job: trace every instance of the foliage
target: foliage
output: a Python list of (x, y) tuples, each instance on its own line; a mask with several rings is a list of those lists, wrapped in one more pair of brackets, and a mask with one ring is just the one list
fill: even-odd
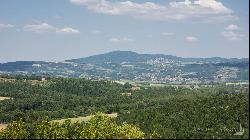
[(26, 126), (24, 122), (22, 121), (14, 121), (10, 124), (9, 124), (7, 128), (2, 131), (0, 131), (0, 138), (3, 139), (27, 139), (30, 135), (29, 131), (28, 131)]
[[(33, 136), (42, 138), (48, 134), (48, 137), (63, 137), (66, 135), (71, 138), (102, 137), (105, 132), (105, 137), (110, 137), (115, 138), (113, 133), (119, 130), (119, 138), (129, 137), (125, 135), (130, 133), (133, 137), (133, 132), (138, 130), (134, 126), (141, 129), (144, 133), (143, 137), (148, 138), (216, 138), (248, 138), (249, 123), (249, 89), (244, 87), (217, 85), (213, 85), (210, 87), (202, 87), (198, 89), (193, 89), (169, 87), (152, 87), (146, 86), (140, 90), (133, 91), (128, 87), (110, 81), (100, 80), (96, 81), (83, 79), (65, 78), (52, 78), (43, 84), (33, 84), (23, 80), (0, 82), (0, 96), (11, 97), (11, 99), (0, 101), (0, 123), (9, 123), (13, 121), (18, 122), (22, 117), (25, 124), (24, 135), (14, 135), (18, 138), (23, 138)], [(52, 124), (47, 122), (50, 120), (81, 116), (86, 116), (99, 111), (105, 113), (110, 113), (117, 112), (118, 116), (115, 121), (99, 117), (99, 120), (105, 120), (101, 126), (96, 124), (93, 120), (88, 123), (78, 124), (73, 124), (68, 122), (63, 125), (53, 124), (53, 130), (47, 131), (47, 128), (42, 126), (42, 124), (50, 128)], [(84, 127), (94, 131), (98, 128), (98, 133), (93, 134), (86, 130), (81, 136), (75, 129), (82, 131)], [(245, 130), (244, 135), (240, 136), (233, 135), (239, 130), (240, 123)], [(30, 131), (35, 125), (40, 133), (34, 133)], [(119, 93), (129, 92), (132, 96), (124, 96)], [(45, 116), (49, 117), (41, 123)], [(8, 135), (13, 135), (16, 133), (9, 133)], [(134, 125), (129, 125), (124, 122), (126, 122)], [(38, 127), (37, 122), (42, 127)], [(47, 133), (54, 132), (53, 135)], [(25, 134), (27, 129), (29, 133)], [(56, 131), (60, 128), (60, 132)]]
[(71, 123), (70, 119), (61, 124), (47, 121), (49, 119), (45, 119), (30, 126), (22, 121), (14, 121), (10, 124), (9, 124), (7, 128), (0, 133), (0, 138), (3, 139), (143, 139), (145, 134), (136, 126), (125, 123), (121, 125), (116, 124), (110, 117), (105, 116), (102, 114), (98, 113), (86, 123)]
[(132, 85), (127, 82), (124, 84), (124, 88), (128, 88), (126, 89), (132, 88)]

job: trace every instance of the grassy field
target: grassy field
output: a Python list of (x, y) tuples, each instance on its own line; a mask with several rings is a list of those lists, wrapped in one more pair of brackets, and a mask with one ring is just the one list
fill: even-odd
[(33, 85), (39, 84), (42, 85), (47, 83), (47, 80), (42, 81), (36, 80), (27, 80), (27, 82), (29, 82)]
[[(54, 120), (50, 122), (57, 122), (62, 123), (67, 120), (69, 120), (67, 119), (71, 120), (72, 123), (74, 123), (78, 121), (78, 122), (82, 122), (85, 121), (85, 122), (89, 120), (93, 117), (93, 115), (89, 115), (89, 116), (82, 117), (72, 118), (68, 118), (66, 119)], [(117, 113), (113, 113), (111, 114), (104, 114), (106, 115), (112, 118), (113, 118), (117, 117)]]
[[(45, 80), (41, 80), (43, 81), (35, 80), (22, 80), (30, 83), (33, 85), (40, 84), (40, 85), (45, 84), (49, 81)], [(0, 82), (14, 82), (17, 80), (15, 79), (10, 79), (4, 78), (0, 78)]]
[(4, 100), (11, 99), (11, 97), (6, 97), (0, 96), (0, 101)]
[[(3, 128), (4, 130), (7, 126), (7, 124), (0, 124), (0, 132)], [(0, 101), (4, 100), (11, 99), (10, 97), (4, 97), (0, 96)]]
[(4, 78), (0, 78), (0, 82), (13, 82), (17, 80), (15, 79), (10, 79)]
[(0, 132), (3, 128), (4, 130), (7, 126), (7, 124), (0, 124)]
[[(85, 122), (91, 119), (94, 115), (91, 115), (84, 117), (71, 118), (63, 119), (50, 121), (52, 122), (56, 122), (60, 123), (60, 124), (69, 119), (69, 121), (70, 119), (72, 123), (81, 122), (85, 121)], [(117, 117), (117, 113), (113, 113), (111, 114), (105, 114), (105, 115), (110, 117), (113, 118)], [(6, 128), (7, 126), (7, 124), (0, 124), (0, 131)]]

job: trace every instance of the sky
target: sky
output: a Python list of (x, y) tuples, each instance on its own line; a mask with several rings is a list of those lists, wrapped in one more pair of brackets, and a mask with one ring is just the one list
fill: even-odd
[(249, 0), (129, 0), (44, 0), (0, 0), (0, 63), (16, 61), (61, 61), (69, 59), (80, 58), (89, 56), (118, 50), (127, 51), (134, 51), (138, 53), (162, 54), (193, 58), (202, 57), (249, 58)]

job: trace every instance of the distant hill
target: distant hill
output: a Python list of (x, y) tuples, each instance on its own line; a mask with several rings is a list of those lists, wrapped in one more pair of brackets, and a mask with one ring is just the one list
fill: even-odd
[(106, 53), (83, 58), (67, 60), (62, 62), (25, 61), (11, 62), (0, 64), (0, 74), (13, 74), (36, 75), (43, 76), (48, 75), (58, 77), (69, 77), (97, 79), (122, 80), (120, 79), (135, 81), (148, 81), (153, 82), (174, 83), (176, 84), (185, 82), (186, 83), (201, 83), (226, 82), (245, 81), (249, 79), (249, 58), (244, 58), (240, 59), (236, 58), (230, 58), (230, 59), (218, 57), (206, 58), (184, 58), (171, 55), (157, 54), (141, 54), (130, 51), (115, 51)]
[(173, 56), (169, 55), (155, 54), (139, 54), (135, 52), (129, 51), (115, 51), (107, 53), (103, 54), (95, 55), (89, 57), (76, 59), (69, 60), (65, 60), (69, 62), (82, 63), (88, 63), (99, 64), (105, 62), (119, 63), (126, 62), (140, 62), (145, 61), (149, 59), (152, 59), (161, 57), (174, 59), (178, 59), (178, 57)]
[(1, 64), (0, 62), (0, 71), (11, 71), (9, 72), (16, 71), (26, 71), (30, 69), (32, 69), (32, 65), (35, 64), (45, 64), (48, 62), (38, 61), (18, 61), (14, 62), (10, 62)]
[(85, 63), (98, 64), (106, 62), (118, 63), (127, 62), (132, 62), (132, 63), (145, 61), (151, 59), (161, 58), (168, 59), (176, 61), (182, 61), (186, 62), (191, 61), (213, 62), (230, 62), (234, 61), (235, 62), (248, 61), (248, 59), (246, 58), (240, 59), (236, 58), (232, 58), (228, 59), (219, 57), (205, 58), (184, 58), (171, 55), (157, 54), (140, 54), (135, 52), (129, 51), (114, 51), (112, 52), (106, 53), (83, 58), (69, 60), (65, 60), (68, 62), (81, 63)]

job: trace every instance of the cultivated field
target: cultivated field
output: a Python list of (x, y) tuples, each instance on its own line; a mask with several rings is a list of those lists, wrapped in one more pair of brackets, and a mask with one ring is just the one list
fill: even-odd
[[(85, 122), (91, 119), (94, 115), (91, 115), (84, 117), (70, 118), (57, 120), (50, 121), (53, 122), (57, 122), (62, 123), (67, 120), (71, 120), (72, 123), (74, 123), (78, 121), (78, 122), (82, 122), (85, 121)], [(117, 113), (113, 113), (111, 114), (105, 114), (105, 115), (110, 117), (113, 118), (117, 117)]]

